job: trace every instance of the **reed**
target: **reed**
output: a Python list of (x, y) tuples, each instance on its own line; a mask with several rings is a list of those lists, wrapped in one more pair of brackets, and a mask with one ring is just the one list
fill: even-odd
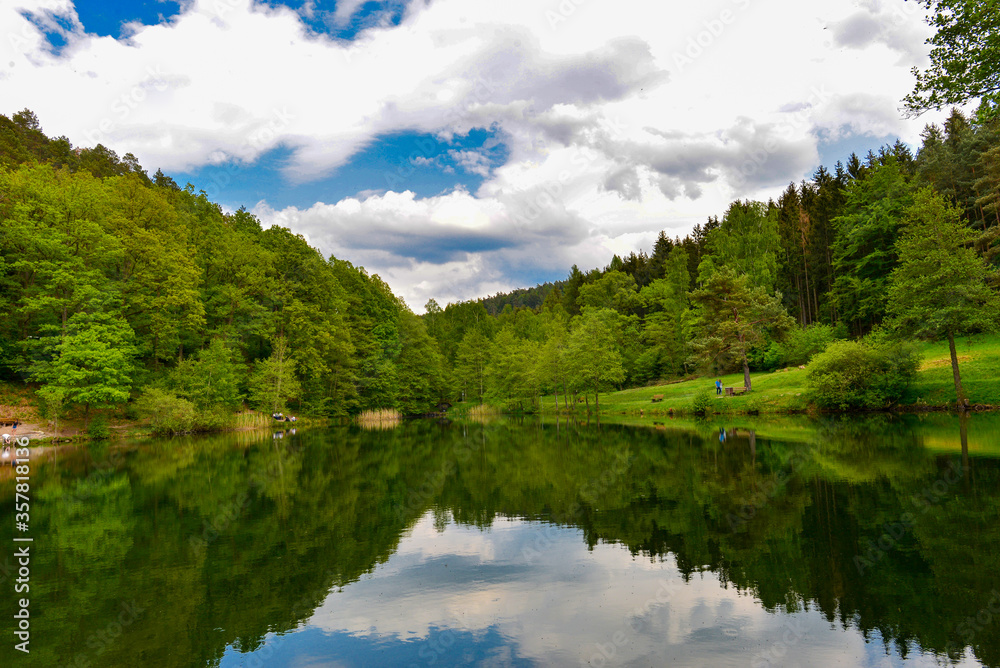
[(468, 409), (467, 418), (474, 421), (485, 423), (499, 417), (501, 413), (498, 408), (485, 404), (479, 404)]
[(265, 428), (269, 428), (277, 424), (285, 424), (275, 422), (271, 415), (265, 413), (253, 411), (239, 412), (233, 417), (232, 429)]
[(402, 415), (394, 409), (382, 408), (384, 409), (365, 410), (354, 418), (355, 423), (363, 428), (370, 429), (392, 429), (399, 425), (402, 419)]

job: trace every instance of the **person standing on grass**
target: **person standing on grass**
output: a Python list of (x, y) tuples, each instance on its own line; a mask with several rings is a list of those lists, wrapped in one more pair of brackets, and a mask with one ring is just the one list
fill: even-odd
[(722, 383), (721, 379), (717, 379), (715, 383), (717, 396), (721, 395), (722, 393)]

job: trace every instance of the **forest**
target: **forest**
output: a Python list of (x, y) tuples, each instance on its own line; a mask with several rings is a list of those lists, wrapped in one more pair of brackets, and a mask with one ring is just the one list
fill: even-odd
[[(813, 362), (818, 385), (833, 390), (827, 407), (878, 408), (894, 400), (917, 365), (905, 342), (919, 338), (950, 341), (955, 365), (956, 401), (963, 402), (954, 338), (997, 326), (1000, 259), (1000, 120), (984, 114), (969, 118), (956, 108), (942, 127), (929, 125), (915, 154), (901, 141), (817, 170), (810, 180), (790, 185), (776, 201), (737, 201), (681, 239), (661, 232), (653, 248), (585, 272), (574, 266), (565, 281), (443, 307), (431, 299), (423, 316), (416, 316), (379, 277), (336, 257), (325, 258), (300, 236), (278, 226), (265, 230), (246, 209), (231, 213), (158, 171), (150, 178), (132, 154), (120, 158), (106, 147), (74, 148), (66, 138), (49, 139), (29, 109), (0, 120), (0, 295), (6, 316), (0, 324), (0, 373), (5, 380), (29, 383), (49, 418), (119, 409), (170, 431), (221, 428), (241, 406), (334, 418), (380, 409), (425, 415), (441, 402), (488, 403), (508, 411), (538, 411), (542, 395), (551, 395), (560, 409), (599, 403), (600, 392), (742, 369), (746, 391), (753, 390), (751, 373)], [(879, 386), (857, 396), (843, 397), (857, 377), (874, 378)]]

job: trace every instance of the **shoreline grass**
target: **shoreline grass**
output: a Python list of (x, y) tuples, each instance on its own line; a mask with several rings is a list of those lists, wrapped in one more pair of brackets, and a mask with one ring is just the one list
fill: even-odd
[(398, 426), (402, 421), (402, 414), (394, 409), (384, 408), (382, 409), (372, 409), (363, 411), (354, 418), (355, 423), (365, 429), (392, 429)]

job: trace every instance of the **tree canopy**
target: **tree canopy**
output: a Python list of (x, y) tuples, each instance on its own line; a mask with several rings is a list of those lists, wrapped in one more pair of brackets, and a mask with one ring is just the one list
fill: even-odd
[(925, 70), (913, 69), (917, 80), (914, 89), (904, 100), (907, 111), (914, 115), (951, 105), (960, 105), (976, 100), (983, 102), (979, 113), (983, 119), (995, 117), (1000, 109), (1000, 42), (1000, 0), (913, 0), (923, 5), (928, 12), (927, 23), (936, 29), (936, 34), (929, 39), (931, 65)]

